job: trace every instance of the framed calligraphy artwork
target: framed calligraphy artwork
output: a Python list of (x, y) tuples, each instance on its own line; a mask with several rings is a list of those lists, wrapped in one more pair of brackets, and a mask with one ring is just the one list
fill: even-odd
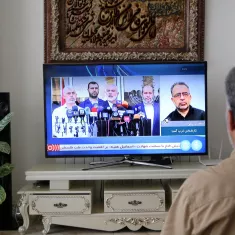
[(204, 16), (205, 4), (204, 0), (45, 0), (44, 4), (45, 10), (45, 63), (88, 61), (106, 61), (171, 60), (194, 61), (203, 60), (204, 54)]

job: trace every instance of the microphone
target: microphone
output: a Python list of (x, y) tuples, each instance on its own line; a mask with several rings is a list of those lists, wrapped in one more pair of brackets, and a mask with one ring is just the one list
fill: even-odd
[(86, 124), (86, 133), (90, 133), (91, 132), (90, 127), (90, 114), (91, 112), (89, 107), (85, 107), (84, 111), (85, 109), (86, 122), (87, 126)]
[(55, 122), (57, 125), (59, 118), (58, 116), (55, 116), (55, 117), (56, 122)]
[(118, 110), (119, 111), (117, 111), (121, 118), (122, 118), (124, 114), (126, 111), (126, 109), (122, 107), (119, 107)]
[(84, 123), (85, 111), (84, 109), (81, 109), (78, 111), (79, 115), (80, 119), (81, 117), (81, 124)]
[(139, 114), (135, 114), (133, 119), (134, 119), (136, 131), (136, 136), (139, 136), (139, 127), (140, 115)]
[(95, 119), (96, 119), (98, 115), (97, 116), (98, 112), (98, 104), (93, 104), (93, 107), (91, 108), (90, 117), (93, 117), (93, 122), (91, 128), (92, 126), (91, 130), (92, 128), (92, 135), (93, 137), (97, 137), (98, 130), (97, 125), (95, 121)]
[(91, 125), (93, 125), (92, 131), (92, 135), (93, 137), (97, 137), (98, 129), (97, 124), (95, 122)]
[(67, 109), (66, 113), (68, 120), (69, 124), (72, 120), (73, 116), (73, 111), (71, 109)]
[(134, 115), (134, 110), (126, 110), (126, 112), (125, 113), (132, 119)]
[(93, 123), (95, 123), (95, 119), (97, 116), (97, 111), (98, 111), (97, 107), (93, 107), (91, 108), (90, 117), (93, 117)]
[(98, 111), (97, 109), (98, 115), (98, 119), (102, 119), (102, 112), (104, 109), (104, 107), (102, 106), (98, 106)]
[(116, 121), (120, 121), (121, 119), (118, 112), (116, 111), (114, 112), (113, 113), (111, 119), (111, 120)]
[(118, 100), (117, 99), (116, 104), (117, 108), (121, 108), (128, 109), (129, 105), (127, 101), (122, 101), (122, 102)]
[(119, 112), (118, 114), (118, 109), (117, 105), (114, 104), (112, 107), (112, 113), (111, 120), (120, 121)]
[(118, 110), (118, 108), (116, 104), (113, 104), (112, 108), (112, 112), (117, 112)]
[(115, 104), (117, 107), (118, 108), (122, 106), (122, 101), (120, 100), (116, 100), (116, 104)]
[(89, 107), (85, 107), (84, 111), (85, 110), (86, 119), (86, 123), (89, 124), (89, 120), (90, 112), (91, 112)]
[(123, 117), (123, 121), (127, 124), (126, 125), (127, 130), (129, 127), (129, 123), (131, 119), (130, 116), (128, 116), (124, 115)]
[[(66, 122), (64, 126), (63, 124), (64, 134), (68, 135), (67, 134), (67, 124)], [(62, 133), (63, 133), (63, 132), (62, 131)]]
[(112, 114), (112, 111), (111, 107), (108, 107), (104, 110), (107, 111), (108, 116), (108, 120), (109, 120)]
[[(109, 113), (110, 112), (106, 109), (108, 108), (104, 109), (103, 110), (101, 113), (101, 118), (105, 120), (108, 120), (110, 116)], [(110, 108), (110, 110), (111, 110), (111, 109)]]
[(76, 125), (77, 121), (79, 115), (78, 110), (78, 106), (72, 106), (73, 117)]
[(144, 113), (145, 112), (139, 112), (138, 115), (139, 115), (141, 120), (142, 120), (146, 117)]
[(124, 100), (122, 103), (122, 106), (126, 109), (128, 109), (129, 105), (127, 101)]
[(123, 101), (121, 104), (117, 105), (118, 109), (118, 113), (120, 116), (122, 118), (128, 107), (129, 106), (127, 101)]
[(124, 136), (123, 127), (124, 126), (120, 125), (120, 136)]

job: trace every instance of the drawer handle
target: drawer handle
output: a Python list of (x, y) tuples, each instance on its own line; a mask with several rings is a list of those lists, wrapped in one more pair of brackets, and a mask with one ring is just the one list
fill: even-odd
[(66, 204), (59, 202), (61, 203), (54, 204), (54, 207), (61, 208), (67, 207), (67, 204)]
[(140, 201), (132, 200), (134, 201), (129, 201), (128, 204), (130, 204), (134, 206), (138, 206), (138, 205), (143, 203)]

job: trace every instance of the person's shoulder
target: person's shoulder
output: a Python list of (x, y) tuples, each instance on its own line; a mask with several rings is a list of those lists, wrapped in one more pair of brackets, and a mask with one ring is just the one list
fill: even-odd
[(141, 103), (138, 103), (134, 106), (136, 107), (144, 105), (143, 104), (143, 102), (139, 102)]
[(86, 103), (87, 105), (88, 99), (85, 100), (81, 102), (80, 104), (79, 102), (79, 107), (85, 108)]
[(205, 111), (194, 107), (192, 107), (193, 113), (195, 118), (201, 120), (205, 120)]
[(172, 120), (173, 116), (173, 115), (175, 111), (173, 111), (163, 120), (168, 120), (168, 121)]
[(60, 106), (54, 109), (53, 113), (59, 112), (60, 111), (66, 108), (65, 107), (63, 104), (62, 106)]
[(195, 112), (201, 113), (205, 113), (205, 111), (194, 107), (192, 107)]
[(234, 168), (235, 166), (235, 159), (228, 158), (224, 160), (219, 164), (215, 166), (208, 167), (205, 169), (200, 170), (194, 173), (186, 179), (182, 187), (182, 189), (189, 197), (193, 197), (197, 205), (221, 198), (225, 198), (229, 195), (235, 195), (235, 188), (230, 186), (230, 182), (232, 185), (235, 180)]
[(105, 108), (109, 107), (109, 102), (106, 100), (104, 100), (103, 103), (103, 107)]

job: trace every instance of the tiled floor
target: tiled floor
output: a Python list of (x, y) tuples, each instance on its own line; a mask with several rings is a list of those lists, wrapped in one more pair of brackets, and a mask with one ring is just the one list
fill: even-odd
[[(138, 231), (131, 231), (126, 228), (122, 230), (115, 232), (108, 232), (93, 230), (78, 228), (63, 226), (55, 225), (51, 225), (51, 228), (48, 234), (53, 235), (135, 235), (158, 235), (161, 233), (154, 231), (148, 230), (144, 228)], [(40, 219), (37, 219), (30, 225), (28, 230), (25, 235), (42, 235), (43, 226), (39, 220)], [(14, 231), (0, 231), (0, 235), (19, 235), (18, 231), (16, 230)]]

